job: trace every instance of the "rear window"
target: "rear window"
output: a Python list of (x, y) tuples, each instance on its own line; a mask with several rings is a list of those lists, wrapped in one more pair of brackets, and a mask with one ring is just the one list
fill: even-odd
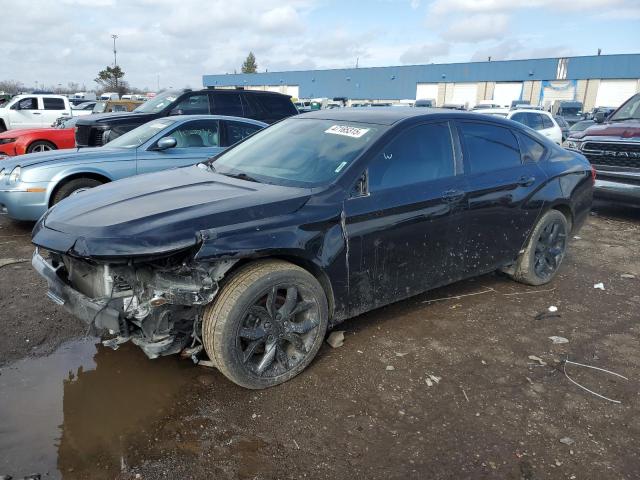
[(267, 116), (280, 118), (296, 114), (295, 107), (289, 98), (285, 96), (271, 95), (252, 95), (248, 97), (259, 105), (261, 110), (265, 112)]
[(65, 110), (65, 104), (63, 99), (59, 98), (53, 98), (43, 97), (43, 102), (45, 111), (46, 110)]
[(470, 122), (460, 122), (460, 127), (466, 163), (471, 173), (479, 173), (505, 169), (521, 165), (521, 155), (518, 143), (512, 131), (506, 128), (489, 124)]
[(542, 124), (544, 129), (551, 128), (555, 127), (552, 121), (549, 117), (545, 115), (541, 115), (542, 119)]

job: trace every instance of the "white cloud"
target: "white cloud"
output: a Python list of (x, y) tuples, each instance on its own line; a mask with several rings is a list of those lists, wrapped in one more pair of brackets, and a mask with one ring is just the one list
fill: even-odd
[(570, 56), (574, 53), (567, 47), (560, 45), (554, 45), (546, 47), (531, 47), (527, 41), (514, 38), (508, 38), (502, 41), (478, 50), (471, 56), (470, 61), (486, 61), (490, 56), (493, 61), (502, 60), (508, 60), (534, 58), (542, 58), (564, 56)]
[(405, 52), (400, 55), (399, 60), (404, 64), (422, 64), (431, 62), (434, 57), (443, 57), (449, 54), (450, 50), (449, 44), (442, 42), (437, 43), (423, 44), (409, 47)]
[(464, 17), (462, 19), (453, 21), (449, 27), (443, 32), (442, 36), (445, 40), (453, 42), (476, 42), (485, 40), (502, 38), (507, 33), (509, 24), (509, 16), (501, 13), (495, 13), (493, 14), (477, 14)]

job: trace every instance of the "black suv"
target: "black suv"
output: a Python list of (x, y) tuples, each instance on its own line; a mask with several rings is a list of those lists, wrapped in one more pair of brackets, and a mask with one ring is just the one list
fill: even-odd
[(166, 91), (141, 105), (132, 112), (117, 114), (102, 114), (85, 116), (77, 121), (75, 138), (77, 147), (98, 147), (137, 127), (154, 119), (174, 115), (213, 114), (244, 117), (271, 123), (298, 113), (289, 96), (272, 92), (241, 90), (226, 90), (207, 89), (196, 91), (187, 90), (179, 91)]

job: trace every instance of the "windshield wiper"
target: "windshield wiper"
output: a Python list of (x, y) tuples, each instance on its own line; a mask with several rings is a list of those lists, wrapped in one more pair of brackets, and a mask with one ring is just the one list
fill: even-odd
[(253, 182), (258, 183), (262, 183), (262, 182), (251, 176), (243, 172), (235, 173), (236, 174), (231, 173), (227, 173), (217, 172), (220, 173), (226, 176), (239, 179)]

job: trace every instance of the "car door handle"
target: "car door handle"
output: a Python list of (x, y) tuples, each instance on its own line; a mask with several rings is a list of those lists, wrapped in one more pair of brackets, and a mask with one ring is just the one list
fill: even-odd
[(464, 197), (465, 193), (464, 191), (459, 190), (455, 190), (451, 189), (453, 190), (448, 190), (443, 193), (442, 197), (446, 202), (453, 203), (460, 201)]
[(32, 112), (33, 115), (41, 115), (41, 113), (39, 112)]
[(537, 179), (533, 176), (521, 176), (518, 181), (518, 185), (527, 187), (532, 185), (535, 181)]

